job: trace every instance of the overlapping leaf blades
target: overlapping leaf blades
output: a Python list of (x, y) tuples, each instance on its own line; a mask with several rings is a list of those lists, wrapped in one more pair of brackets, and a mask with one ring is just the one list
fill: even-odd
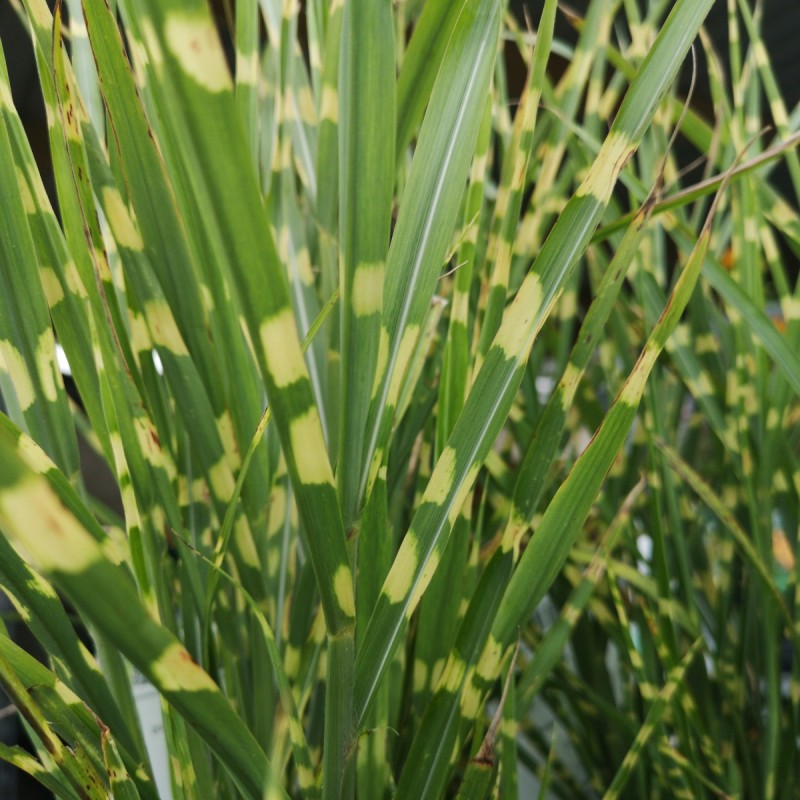
[[(562, 796), (589, 796), (530, 712), (532, 686), (542, 692), (559, 724), (576, 732), (618, 723), (606, 736), (579, 739), (573, 750), (612, 797), (634, 783), (640, 797), (667, 780), (688, 796), (739, 788), (776, 797), (793, 769), (780, 742), (797, 728), (781, 690), (780, 643), (798, 613), (793, 533), (797, 526), (798, 300), (775, 237), (797, 250), (797, 215), (765, 183), (748, 190), (743, 170), (731, 206), (719, 205), (719, 234), (701, 226), (703, 188), (658, 204), (647, 195), (681, 104), (670, 87), (713, 1), (651, 2), (644, 18), (636, 4), (594, 0), (574, 53), (552, 35), (557, 3), (546, 2), (533, 49), (499, 0), (444, 2), (239, 2), (230, 32), (235, 64), (204, 0), (119, 0), (120, 21), (101, 0), (68, 3), (70, 50), (44, 0), (25, 0), (48, 114), (60, 218), (53, 215), (13, 106), (5, 71), (0, 86), (2, 192), (2, 393), (9, 414), (0, 431), (0, 571), (17, 608), (50, 653), (52, 673), (3, 640), (0, 676), (31, 719), (39, 763), (14, 750), (0, 754), (63, 795), (153, 797), (153, 782), (131, 698), (129, 663), (163, 694), (174, 798), (315, 796), (482, 797), (495, 786), (507, 796), (534, 770), (532, 749), (547, 759), (546, 780)], [(764, 773), (735, 767), (714, 741), (728, 741), (697, 710), (707, 699), (691, 684), (739, 696), (735, 660), (766, 676)], [(725, 171), (754, 130), (712, 72), (712, 87), (729, 124), (717, 130), (690, 112), (683, 132)], [(89, 504), (77, 467), (74, 417), (90, 430), (122, 493), (121, 516)], [(783, 138), (793, 134), (758, 37), (758, 19), (740, 3), (753, 58)], [(55, 364), (48, 312), (72, 368), (85, 412), (69, 408)], [(512, 127), (506, 54), (515, 48), (532, 69)], [(69, 598), (96, 641), (100, 666), (82, 646), (49, 581)], [(727, 515), (710, 485), (684, 491), (693, 457), (738, 505)], [(755, 656), (726, 624), (729, 613), (750, 637), (763, 599), (765, 657)], [(752, 110), (759, 99), (733, 44), (734, 95)], [(754, 576), (742, 603), (716, 566)], [(642, 529), (655, 547), (642, 572), (630, 565)], [(574, 58), (558, 85), (548, 78), (551, 50)], [(534, 613), (544, 598), (563, 609), (548, 633)], [(581, 266), (595, 297), (579, 326)], [(720, 672), (699, 674), (699, 651), (719, 657)], [(786, 326), (781, 332), (766, 312), (773, 288)], [(736, 267), (731, 275), (717, 262), (729, 235)], [(611, 526), (597, 553), (581, 534)], [(485, 705), (506, 684), (489, 731)], [(611, 676), (603, 659), (608, 648), (623, 665)], [(666, 216), (664, 229), (649, 222), (654, 207)], [(573, 668), (556, 658), (570, 647)], [(606, 649), (585, 645), (586, 630)], [(620, 176), (632, 200), (614, 190)]]

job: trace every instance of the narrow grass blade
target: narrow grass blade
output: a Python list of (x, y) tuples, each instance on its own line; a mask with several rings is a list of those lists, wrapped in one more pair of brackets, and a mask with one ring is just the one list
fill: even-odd
[(404, 152), (422, 119), (447, 48), (459, 17), (468, 4), (466, 0), (432, 0), (425, 4), (406, 52), (398, 78), (397, 93), (397, 152), (400, 157)]
[[(31, 196), (27, 195), (28, 209), (19, 190), (6, 191), (0, 207), (0, 257), (4, 265), (0, 273), (0, 362), (9, 383), (4, 381), (10, 407), (17, 410), (17, 419), (48, 452), (66, 474), (75, 479), (78, 467), (77, 443), (61, 375), (56, 365), (54, 340), (44, 291), (38, 273), (37, 255), (27, 217), (36, 210)], [(0, 185), (11, 188), (19, 186), (6, 117), (14, 112), (9, 88), (5, 81), (0, 86), (0, 110), (3, 114), (0, 129)]]
[(257, 168), (259, 161), (258, 84), (261, 70), (259, 40), (259, 17), (257, 0), (246, 0), (236, 5), (236, 41), (235, 86), (236, 103), (247, 135), (253, 165)]
[(556, 575), (567, 554), (616, 455), (622, 447), (635, 415), (651, 371), (688, 302), (700, 273), (708, 246), (711, 219), (709, 215), (705, 228), (675, 286), (659, 322), (649, 337), (636, 365), (598, 431), (571, 471), (547, 509), (537, 532), (526, 549), (509, 585), (496, 621), (493, 636), (495, 643), (508, 643), (518, 623), (531, 613)]
[(124, 718), (96, 661), (81, 643), (57, 595), (49, 583), (31, 569), (3, 538), (0, 542), (0, 574), (5, 591), (20, 612), (28, 615), (30, 628), (47, 652), (61, 678), (114, 729), (130, 751), (144, 758), (144, 749), (138, 727), (132, 727)]
[(558, 662), (565, 647), (598, 584), (605, 575), (605, 561), (616, 546), (625, 526), (629, 522), (631, 507), (639, 497), (645, 485), (641, 480), (629, 494), (606, 533), (591, 561), (582, 574), (580, 582), (575, 586), (563, 608), (558, 620), (550, 627), (542, 641), (538, 645), (532, 661), (523, 669), (517, 688), (521, 701), (520, 706), (529, 705), (541, 690), (543, 684)]
[[(397, 645), (404, 624), (432, 576), (445, 545), (450, 526), (512, 404), (533, 340), (588, 241), (609, 199), (613, 185), (626, 159), (634, 152), (658, 105), (655, 101), (670, 82), (710, 6), (709, 0), (698, 3), (683, 1), (676, 4), (624, 100), (611, 131), (591, 171), (558, 220), (534, 266), (506, 312), (502, 325), (446, 448), (441, 455), (421, 503), (388, 576), (356, 662), (356, 715), (360, 720)], [(624, 421), (612, 437), (623, 440), (635, 412), (623, 392)], [(647, 374), (664, 343), (654, 337), (640, 374)], [(509, 593), (507, 601), (525, 615), (527, 603)], [(546, 576), (537, 563), (536, 585), (547, 586), (555, 573), (548, 568), (548, 580), (537, 583)], [(688, 269), (682, 290), (693, 288), (694, 271)], [(669, 324), (678, 323), (673, 311), (683, 307), (676, 303), (670, 306)], [(518, 593), (530, 597), (530, 572), (517, 570), (528, 580), (527, 589)], [(633, 395), (640, 393), (639, 376), (629, 386)], [(699, 269), (703, 259), (698, 249), (691, 264)], [(518, 617), (502, 615), (515, 629)], [(605, 472), (598, 472), (591, 481), (599, 484)], [(585, 503), (588, 493), (583, 488), (578, 493)], [(503, 642), (509, 627), (503, 622)], [(575, 498), (568, 498), (567, 505), (572, 506)]]
[(10, 747), (4, 743), (0, 743), (0, 760), (28, 775), (56, 797), (62, 797), (74, 800), (77, 796), (68, 783), (62, 780), (58, 774), (54, 774), (22, 748), (18, 746)]
[(534, 129), (552, 41), (557, 4), (549, 1), (545, 5), (539, 25), (533, 56), (533, 62), (515, 119), (511, 140), (505, 153), (487, 248), (486, 258), (491, 267), (485, 313), (481, 325), (475, 369), (476, 374), (499, 328), (507, 298), (512, 258), (534, 139)]
[(364, 459), (365, 418), (368, 414), (378, 355), (386, 257), (389, 243), (394, 177), (394, 145), (395, 91), (393, 29), (390, 3), (386, 0), (354, 0), (345, 3), (340, 68), (339, 102), (340, 248), (341, 271), (340, 340), (341, 376), (339, 450), (337, 481), (345, 526), (357, 520), (359, 510), (359, 472)]
[(0, 652), (0, 681), (7, 695), (17, 707), (49, 755), (53, 759), (62, 775), (82, 800), (103, 800), (106, 796), (103, 778), (96, 771), (89, 762), (82, 758), (80, 749), (73, 750), (64, 744), (55, 732), (34, 698), (30, 695), (5, 656)]
[[(34, 476), (4, 440), (0, 445), (0, 527), (72, 601), (164, 695), (167, 700), (193, 725), (226, 766), (245, 795), (253, 800), (260, 800), (264, 787), (270, 782), (271, 768), (266, 757), (212, 680), (191, 658), (183, 646), (165, 629), (153, 621), (141, 603), (131, 582), (120, 570), (108, 561), (97, 544), (73, 515), (68, 512), (42, 478)], [(96, 602), (98, 596), (105, 598), (101, 605)]]
[(671, 703), (675, 697), (683, 689), (685, 673), (700, 650), (703, 640), (697, 640), (688, 650), (679, 664), (671, 670), (666, 683), (653, 702), (643, 725), (611, 784), (603, 796), (605, 800), (614, 800), (619, 796), (626, 784), (641, 752), (653, 735), (662, 719), (669, 709)]
[(500, 4), (486, 0), (469, 0), (460, 16), (436, 83), (398, 213), (398, 218), (387, 259), (382, 322), (376, 379), (372, 392), (372, 402), (367, 424), (367, 444), (362, 470), (362, 491), (367, 491), (381, 463), (404, 375), (430, 304), (456, 219), (479, 129), (496, 52), (500, 21)]
[[(11, 105), (4, 104), (2, 108), (3, 118), (11, 141), (22, 197), (31, 199), (24, 201), (37, 258), (42, 284), (58, 339), (72, 366), (72, 375), (83, 399), (86, 412), (103, 444), (104, 454), (109, 458), (110, 448), (100, 406), (99, 386), (96, 373), (92, 366), (91, 338), (88, 324), (82, 312), (85, 307), (82, 283), (75, 273), (74, 262), (67, 250), (63, 235), (46, 193), (21, 121)], [(3, 94), (10, 96), (10, 87), (4, 56), (0, 47), (0, 78), (3, 84)]]
[[(245, 138), (235, 112), (230, 80), (219, 43), (207, 9), (195, 1), (188, 6), (177, 3), (147, 3), (147, 10), (157, 37), (157, 43), (171, 67), (159, 73), (175, 96), (183, 99), (174, 109), (186, 115), (183, 125), (193, 131), (194, 146), (207, 156), (204, 170), (191, 173), (209, 204), (209, 223), (217, 227), (226, 251), (228, 269), (266, 386), (301, 515), (308, 531), (311, 553), (329, 628), (334, 633), (351, 625), (354, 606), (351, 573), (347, 557), (342, 524), (320, 422), (292, 311), (287, 280), (276, 250), (249, 158), (242, 158), (247, 148), (232, 146)], [(119, 97), (107, 98), (111, 115), (136, 125), (122, 146), (133, 164), (138, 157), (148, 160), (143, 174), (164, 175), (141, 112), (137, 110), (132, 79), (121, 60), (119, 34), (113, 19), (103, 4), (87, 0), (87, 21), (102, 75), (105, 68), (113, 84), (120, 87)], [(156, 217), (146, 179), (131, 176), (133, 182), (141, 182), (142, 202), (151, 218)], [(201, 57), (191, 47), (192, 43), (202, 40), (204, 49)], [(175, 208), (169, 197), (162, 198), (162, 208)], [(220, 150), (218, 141), (227, 141), (230, 146)]]
[(775, 583), (772, 571), (756, 548), (750, 537), (731, 512), (708, 484), (673, 448), (661, 440), (656, 444), (664, 455), (669, 466), (703, 501), (722, 522), (733, 538), (736, 545), (746, 560), (753, 568), (767, 593), (772, 596), (772, 600), (782, 612), (794, 639), (800, 638), (800, 630), (786, 607), (782, 594)]
[(109, 778), (109, 786), (111, 794), (115, 800), (141, 800), (135, 784), (131, 779), (120, 756), (115, 743), (107, 728), (102, 735), (102, 745), (107, 774)]
[[(100, 773), (104, 772), (101, 738), (105, 729), (101, 718), (50, 671), (6, 636), (0, 634), (0, 651), (10, 664), (29, 694), (34, 697), (48, 720), (61, 739), (74, 748), (79, 748)], [(132, 756), (118, 741), (116, 745), (123, 765), (135, 783), (140, 796), (145, 800), (157, 800), (157, 792), (150, 772), (150, 768), (140, 757)]]
[(476, 145), (475, 155), (470, 169), (469, 184), (465, 198), (463, 222), (464, 230), (463, 238), (456, 254), (456, 270), (450, 309), (448, 330), (444, 348), (439, 386), (437, 425), (437, 453), (444, 449), (448, 438), (463, 407), (469, 385), (470, 347), (469, 339), (470, 323), (470, 295), (475, 265), (478, 259), (477, 244), (483, 240), (483, 228), (489, 223), (484, 221), (485, 195), (492, 130), (492, 110), (493, 100), (491, 94), (487, 100)]

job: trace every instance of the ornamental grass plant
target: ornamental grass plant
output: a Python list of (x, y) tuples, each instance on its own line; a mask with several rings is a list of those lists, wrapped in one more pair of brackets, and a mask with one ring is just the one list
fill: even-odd
[[(63, 0), (13, 0), (32, 39), (47, 116), (55, 193), (49, 197), (13, 103), (5, 60), (0, 60), (0, 476), (0, 585), (48, 656), (41, 664), (0, 630), (0, 682), (25, 723), (28, 746), (0, 745), (0, 757), (36, 778), (60, 799), (178, 800), (306, 798), (796, 798), (800, 728), (798, 545), (800, 340), (798, 112), (784, 105), (759, 28), (768, 3), (728, 0), (728, 48), (718, 50), (701, 27), (715, 0), (591, 0), (584, 16), (564, 12), (577, 38), (554, 36), (557, 2), (546, 0), (530, 19), (517, 18), (501, 0), (236, 0), (223, 27), (204, 0)], [(159, 781), (135, 700), (135, 681), (154, 686), (161, 699), (167, 772)], [(106, 462), (120, 493), (121, 511), (91, 496), (78, 458), (79, 437)], [(684, 91), (692, 70), (714, 102), (701, 111)], [(66, 356), (80, 403), (66, 394), (55, 348)], [(703, 157), (694, 171), (681, 171), (680, 148)], [(528, 80), (515, 90), (508, 65), (523, 63)], [(783, 194), (772, 181), (777, 163), (789, 172)]]

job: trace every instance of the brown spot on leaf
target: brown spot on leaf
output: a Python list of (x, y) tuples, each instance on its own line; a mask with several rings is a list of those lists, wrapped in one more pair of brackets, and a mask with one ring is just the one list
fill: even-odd
[(734, 263), (734, 258), (733, 249), (729, 246), (723, 253), (720, 262), (723, 267), (728, 271), (732, 270)]

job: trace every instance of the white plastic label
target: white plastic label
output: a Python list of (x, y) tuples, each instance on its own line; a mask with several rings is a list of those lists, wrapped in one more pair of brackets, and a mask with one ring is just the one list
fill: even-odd
[(157, 791), (162, 800), (172, 800), (168, 755), (159, 695), (157, 690), (138, 672), (134, 672), (133, 681), (133, 694), (144, 737), (147, 750), (153, 770)]

